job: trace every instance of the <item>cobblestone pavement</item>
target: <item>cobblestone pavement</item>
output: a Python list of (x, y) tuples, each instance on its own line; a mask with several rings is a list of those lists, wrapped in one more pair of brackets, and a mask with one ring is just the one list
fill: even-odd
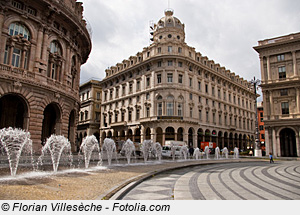
[(173, 170), (161, 173), (141, 183), (128, 192), (122, 199), (127, 200), (291, 200), (293, 199), (300, 200), (300, 161), (279, 161), (274, 164), (270, 164), (267, 162), (251, 162), (215, 164), (211, 165), (204, 165), (182, 169)]

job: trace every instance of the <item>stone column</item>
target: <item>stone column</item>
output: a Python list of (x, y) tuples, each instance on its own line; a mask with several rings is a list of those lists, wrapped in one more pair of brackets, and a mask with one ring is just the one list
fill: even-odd
[(3, 41), (2, 34), (3, 27), (4, 21), (4, 17), (3, 10), (0, 9), (0, 42), (1, 40), (0, 45), (0, 49), (1, 63), (3, 63), (4, 55), (4, 53), (6, 41)]
[(270, 64), (270, 56), (267, 56), (267, 69), (268, 79), (267, 77), (266, 81), (271, 81), (271, 77)]
[(270, 107), (270, 118), (273, 118), (274, 116), (274, 112), (273, 109), (274, 111), (273, 105), (274, 107), (273, 98), (273, 92), (271, 91), (269, 91), (269, 95)]
[(297, 134), (296, 137), (296, 145), (297, 155), (299, 158), (300, 154), (300, 145), (299, 138), (299, 134)]
[(280, 143), (280, 139), (279, 135), (280, 134), (276, 135), (276, 140), (277, 150), (277, 154), (280, 158), (281, 154)]
[(266, 80), (264, 68), (263, 56), (260, 56), (260, 61), (261, 73), (261, 77), (263, 83), (265, 80)]
[(300, 114), (300, 88), (298, 87), (296, 87), (296, 113), (299, 114)]
[(272, 137), (271, 135), (272, 139), (272, 144), (271, 142), (273, 150), (273, 155), (277, 157), (278, 156), (279, 156), (277, 151), (278, 151), (276, 138), (276, 134), (275, 129), (271, 127), (270, 130), (272, 133)]
[(40, 61), (42, 55), (41, 51), (42, 53), (42, 47), (43, 33), (43, 29), (41, 26), (38, 31), (37, 44), (36, 48), (35, 59), (36, 61)]
[(48, 30), (45, 30), (43, 40), (43, 44), (42, 55), (42, 59), (46, 65), (47, 61), (46, 63), (47, 60), (47, 56), (48, 42), (48, 36), (49, 38), (48, 34)]
[(293, 66), (294, 76), (295, 78), (298, 74), (297, 73), (297, 66), (296, 55), (296, 51), (292, 51), (293, 62)]
[(269, 128), (265, 128), (265, 143), (266, 155), (269, 155), (270, 152), (272, 152), (272, 150), (269, 138)]

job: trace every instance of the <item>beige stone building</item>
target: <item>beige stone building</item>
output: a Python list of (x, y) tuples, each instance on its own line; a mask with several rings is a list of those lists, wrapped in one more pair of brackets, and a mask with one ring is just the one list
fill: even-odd
[(300, 48), (300, 33), (296, 33), (275, 38), (263, 40), (258, 42), (258, 46), (253, 48), (259, 53), (261, 68), (261, 73), (264, 111), (265, 137), (266, 150), (267, 154), (270, 152), (276, 156), (289, 157), (300, 157), (300, 151), (299, 135), (300, 129)]
[(0, 128), (12, 126), (28, 130), (31, 134), (34, 149), (37, 153), (46, 139), (52, 134), (59, 134), (68, 137), (74, 149), (76, 126), (79, 107), (79, 90), (80, 66), (86, 62), (91, 50), (91, 43), (90, 36), (82, 16), (83, 9), (82, 4), (74, 0), (8, 0), (4, 1), (0, 0), (0, 7), (0, 124)]
[(167, 9), (164, 17), (160, 19), (156, 25), (152, 26), (153, 43), (142, 51), (106, 70), (106, 77), (101, 83), (103, 91), (101, 109), (102, 118), (100, 131), (101, 141), (106, 137), (110, 137), (116, 140), (124, 140), (129, 138), (136, 142), (141, 142), (146, 139), (152, 139), (163, 144), (168, 140), (184, 141), (190, 145), (199, 147), (201, 142), (215, 142), (221, 147), (228, 146), (231, 150), (237, 145), (241, 150), (254, 143), (255, 117), (255, 96), (250, 83), (237, 75), (197, 52), (185, 43), (185, 25), (177, 18), (173, 16), (173, 10)]
[(100, 86), (100, 81), (95, 80), (91, 80), (81, 85), (80, 86), (80, 100), (81, 104), (80, 107), (78, 123), (77, 128), (77, 144), (78, 148), (84, 137), (88, 136), (93, 135), (99, 140), (100, 119), (101, 115), (100, 113), (101, 99), (101, 94), (102, 90)]

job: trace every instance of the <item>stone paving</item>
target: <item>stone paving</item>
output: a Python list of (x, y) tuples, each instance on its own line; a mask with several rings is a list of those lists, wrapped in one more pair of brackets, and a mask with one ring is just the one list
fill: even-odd
[(279, 161), (274, 164), (270, 164), (264, 161), (260, 162), (223, 163), (219, 163), (208, 165), (203, 165), (168, 171), (164, 172), (144, 181), (125, 194), (121, 192), (117, 193), (112, 199), (137, 200), (294, 200), (300, 200), (300, 161)]

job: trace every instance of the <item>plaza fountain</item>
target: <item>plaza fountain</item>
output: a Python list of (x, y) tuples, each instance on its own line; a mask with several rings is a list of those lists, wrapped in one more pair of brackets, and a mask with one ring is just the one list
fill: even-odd
[(159, 161), (161, 161), (162, 155), (162, 147), (160, 143), (158, 142), (156, 142), (153, 146), (155, 153), (155, 157), (159, 159)]
[(180, 151), (180, 155), (181, 159), (187, 160), (188, 151), (188, 147), (184, 145), (184, 146), (181, 147)]
[(130, 164), (130, 160), (132, 155), (135, 155), (135, 146), (133, 142), (129, 139), (123, 144), (121, 151), (121, 153), (124, 152), (127, 159), (127, 163)]
[(239, 150), (236, 146), (234, 149), (234, 159), (238, 159), (239, 157)]
[(194, 156), (197, 161), (200, 157), (201, 160), (201, 153), (199, 148), (197, 147), (194, 151), (193, 156), (193, 158)]
[(228, 159), (228, 151), (227, 147), (224, 147), (222, 151), (222, 157), (226, 157), (224, 158)]
[(109, 138), (105, 138), (104, 141), (102, 148), (102, 152), (103, 154), (106, 153), (109, 167), (111, 164), (111, 162), (113, 157), (114, 154), (117, 161), (117, 158), (116, 145), (114, 141), (115, 140), (113, 140)]
[(53, 134), (48, 138), (47, 138), (46, 142), (42, 149), (42, 153), (38, 160), (38, 167), (42, 166), (45, 162), (45, 159), (50, 155), (53, 167), (53, 172), (57, 172), (60, 161), (62, 164), (69, 163), (70, 168), (71, 167), (73, 162), (73, 157), (71, 151), (71, 145), (68, 139), (63, 136), (59, 135), (55, 135)]
[(208, 146), (206, 146), (204, 150), (206, 157), (206, 159), (209, 159), (209, 156), (210, 150)]
[(0, 151), (2, 155), (7, 155), (7, 157), (9, 164), (10, 168), (11, 176), (15, 176), (17, 171), (21, 155), (25, 156), (28, 155), (30, 156), (30, 161), (33, 167), (34, 168), (35, 168), (33, 163), (32, 152), (32, 142), (30, 138), (30, 133), (22, 130), (22, 129), (13, 128), (9, 127), (10, 128), (4, 128), (0, 130)]
[(141, 150), (143, 154), (144, 160), (144, 162), (146, 162), (149, 156), (152, 151), (153, 147), (152, 144), (153, 146), (153, 141), (151, 140), (144, 140), (142, 144)]
[[(88, 136), (84, 138), (82, 143), (80, 147), (80, 150), (78, 156), (78, 160), (79, 165), (81, 160), (85, 160), (85, 168), (87, 169), (89, 166), (91, 158), (93, 158), (93, 160), (97, 159), (98, 161), (97, 166), (98, 164), (98, 166), (102, 164), (102, 159), (99, 144), (95, 136), (93, 134), (92, 136)], [(94, 155), (96, 152), (96, 156)], [(83, 159), (82, 158), (83, 156)]]
[(220, 149), (221, 148), (217, 147), (215, 149), (215, 159), (219, 159), (220, 157)]

